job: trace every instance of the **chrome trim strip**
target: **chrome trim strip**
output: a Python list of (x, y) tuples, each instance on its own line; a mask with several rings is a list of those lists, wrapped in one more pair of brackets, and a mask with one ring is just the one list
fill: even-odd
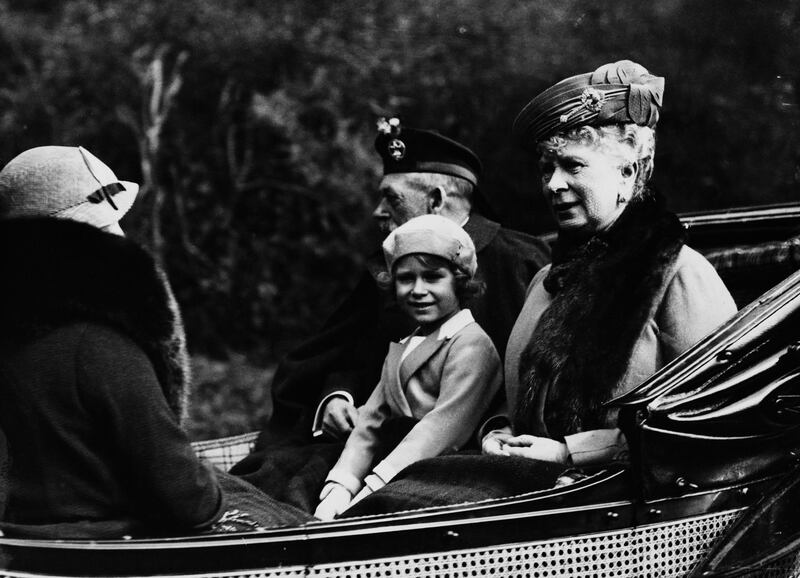
[(800, 218), (800, 204), (791, 203), (780, 205), (770, 205), (741, 208), (733, 208), (716, 211), (709, 211), (686, 213), (679, 215), (681, 221), (688, 227), (702, 225), (725, 224), (746, 221), (762, 221), (780, 218)]
[(170, 541), (166, 540), (148, 541), (141, 540), (131, 541), (97, 542), (70, 542), (18, 539), (0, 539), (0, 546), (20, 546), (28, 548), (36, 547), (44, 549), (106, 551), (123, 550), (129, 551), (136, 550), (213, 548), (234, 545), (241, 545), (246, 538), (248, 545), (283, 543), (289, 540), (296, 541), (305, 541), (383, 533), (390, 533), (452, 526), (454, 524), (469, 525), (527, 518), (548, 516), (633, 506), (632, 501), (616, 501), (574, 507), (520, 512), (491, 516), (448, 519), (433, 521), (420, 521), (395, 525), (372, 526), (350, 529), (324, 528), (337, 523), (319, 523), (319, 530), (310, 532), (314, 527), (304, 526), (303, 531), (291, 536), (275, 537), (264, 537), (257, 533), (239, 533), (236, 538), (229, 537), (219, 540)]

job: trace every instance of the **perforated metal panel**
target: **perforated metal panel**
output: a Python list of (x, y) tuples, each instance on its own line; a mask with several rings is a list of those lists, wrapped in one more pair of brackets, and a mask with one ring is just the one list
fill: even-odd
[(224, 471), (228, 471), (236, 463), (248, 455), (255, 443), (259, 432), (251, 432), (246, 434), (211, 440), (191, 443), (198, 457), (209, 462)]
[(429, 577), (470, 578), (486, 576), (517, 578), (549, 578), (571, 576), (603, 578), (609, 577), (677, 577), (686, 575), (721, 534), (739, 515), (738, 510), (688, 519), (677, 522), (573, 538), (491, 548), (465, 550), (425, 556), (414, 556), (366, 561), (358, 563), (322, 565), (311, 567), (308, 576), (323, 578)]

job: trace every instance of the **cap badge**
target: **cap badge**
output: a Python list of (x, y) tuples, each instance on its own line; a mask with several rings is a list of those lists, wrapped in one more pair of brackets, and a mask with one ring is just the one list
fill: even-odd
[(382, 134), (395, 136), (399, 136), (401, 131), (400, 126), (400, 120), (395, 117), (388, 119), (382, 117), (377, 120), (377, 128), (378, 132)]
[(581, 94), (580, 99), (580, 105), (574, 108), (570, 111), (560, 116), (559, 120), (562, 124), (567, 122), (573, 117), (585, 111), (592, 113), (599, 113), (606, 99), (605, 93), (591, 87), (587, 87)]
[(388, 149), (389, 153), (393, 160), (399, 161), (405, 157), (406, 150), (406, 146), (404, 142), (399, 139), (395, 138), (388, 145)]

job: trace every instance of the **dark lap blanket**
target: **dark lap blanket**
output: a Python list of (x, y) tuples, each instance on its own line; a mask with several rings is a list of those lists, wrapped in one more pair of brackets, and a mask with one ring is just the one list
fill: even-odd
[[(252, 484), (273, 498), (300, 508), (306, 512), (313, 513), (319, 501), (319, 496), (328, 473), (334, 466), (345, 445), (340, 442), (307, 443), (294, 439), (264, 447), (257, 448), (242, 460), (231, 468), (230, 472)], [(393, 417), (383, 423), (378, 433), (379, 444), (376, 449), (374, 463), (378, 463), (404, 438), (416, 422), (413, 418)]]
[(348, 517), (378, 514), (437, 506), (452, 505), (489, 499), (514, 496), (533, 491), (552, 488), (560, 474), (567, 468), (563, 465), (516, 457), (482, 455), (475, 453), (461, 453), (422, 460), (403, 470), (385, 487), (365, 498), (344, 512), (341, 517)]
[(328, 473), (336, 462), (343, 448), (343, 443), (332, 442), (311, 444), (284, 444), (261, 449), (253, 452), (231, 468), (230, 472), (250, 483), (273, 498), (292, 505), (306, 512), (313, 512), (318, 502), (318, 497)]
[(221, 519), (210, 532), (248, 531), (257, 528), (268, 528), (299, 525), (314, 520), (313, 516), (297, 508), (266, 495), (252, 485), (229, 473), (218, 471), (216, 473), (225, 498), (227, 514)]

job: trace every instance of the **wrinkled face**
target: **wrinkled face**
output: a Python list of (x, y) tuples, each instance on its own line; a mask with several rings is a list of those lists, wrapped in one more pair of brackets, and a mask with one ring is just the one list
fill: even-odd
[(620, 157), (598, 146), (568, 140), (566, 145), (557, 149), (543, 151), (539, 163), (543, 191), (560, 230), (580, 235), (591, 235), (610, 226), (624, 209), (626, 205), (618, 202), (618, 194), (622, 195), (625, 201), (629, 201), (633, 192), (635, 170)]
[(379, 186), (380, 200), (373, 213), (373, 217), (377, 222), (382, 232), (387, 234), (399, 226), (412, 218), (429, 213), (428, 195), (416, 185), (411, 176), (403, 173), (397, 173), (384, 176)]
[(455, 288), (455, 276), (444, 261), (430, 257), (426, 258), (427, 265), (414, 255), (406, 255), (395, 264), (395, 290), (398, 305), (422, 327), (430, 326), (448, 317), (460, 309)]

